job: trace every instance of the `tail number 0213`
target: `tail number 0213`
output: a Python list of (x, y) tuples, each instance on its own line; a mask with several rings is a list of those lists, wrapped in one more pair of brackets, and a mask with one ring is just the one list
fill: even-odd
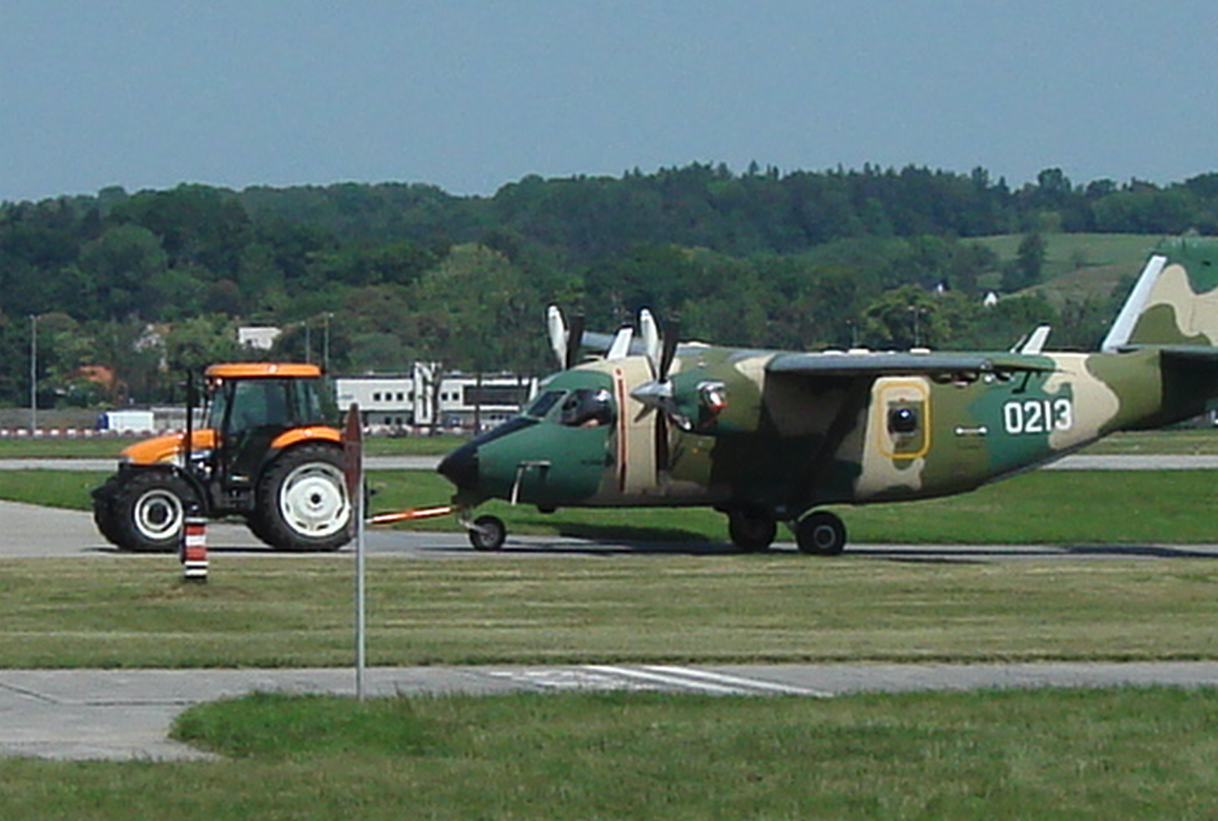
[(1006, 432), (1013, 435), (1026, 434), (1046, 434), (1055, 431), (1065, 431), (1071, 429), (1073, 422), (1072, 400), (1066, 396), (1053, 399), (1031, 399), (1007, 402), (1003, 406), (1003, 419)]

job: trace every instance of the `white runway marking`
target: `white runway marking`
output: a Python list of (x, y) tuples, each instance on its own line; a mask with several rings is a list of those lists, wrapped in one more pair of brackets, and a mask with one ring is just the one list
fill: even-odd
[(663, 666), (647, 666), (643, 669), (698, 679), (703, 679), (762, 692), (821, 698), (833, 698), (832, 693), (757, 679), (741, 677), (694, 668)]

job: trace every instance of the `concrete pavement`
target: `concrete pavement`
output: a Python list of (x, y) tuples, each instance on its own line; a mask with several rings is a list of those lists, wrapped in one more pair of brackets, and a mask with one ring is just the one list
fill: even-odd
[[(375, 668), (366, 672), (366, 691), (369, 696), (444, 694), (492, 695), (520, 691), (543, 692), (629, 690), (721, 695), (832, 697), (854, 693), (999, 688), (1147, 686), (1218, 687), (1218, 662), (1180, 662), (1176, 663), (1054, 663), (998, 665), (808, 665), (695, 667), (664, 665), (622, 665)], [(354, 670), (334, 668), (281, 670), (18, 670), (0, 671), (0, 755), (72, 760), (174, 760), (208, 758), (206, 754), (167, 739), (174, 718), (193, 704), (260, 691), (355, 695)]]

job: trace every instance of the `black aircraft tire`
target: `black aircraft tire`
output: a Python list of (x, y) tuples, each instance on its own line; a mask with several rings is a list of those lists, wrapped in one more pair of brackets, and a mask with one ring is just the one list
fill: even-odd
[(95, 520), (103, 534), (122, 549), (140, 552), (169, 552), (178, 550), (187, 510), (194, 501), (194, 493), (185, 480), (168, 470), (139, 470), (116, 482), (110, 499), (108, 512), (99, 512), (98, 503), (102, 500), (95, 500)]
[(486, 515), (479, 517), (473, 521), (472, 526), (468, 531), (468, 536), (471, 544), (475, 550), (484, 551), (496, 551), (501, 549), (505, 543), (507, 531), (505, 523), (496, 516)]
[(845, 525), (839, 517), (826, 511), (815, 511), (802, 519), (795, 525), (795, 534), (799, 550), (806, 554), (824, 556), (836, 556), (842, 553), (846, 545), (847, 537)]
[(731, 541), (740, 550), (746, 552), (758, 552), (768, 549), (775, 539), (777, 532), (777, 522), (765, 512), (737, 508), (728, 512), (728, 524)]
[(254, 535), (277, 550), (320, 552), (337, 550), (350, 541), (354, 534), (353, 510), (347, 496), (341, 451), (329, 445), (303, 444), (279, 456), (264, 472), (257, 489), (257, 510), (248, 517), (247, 524)]

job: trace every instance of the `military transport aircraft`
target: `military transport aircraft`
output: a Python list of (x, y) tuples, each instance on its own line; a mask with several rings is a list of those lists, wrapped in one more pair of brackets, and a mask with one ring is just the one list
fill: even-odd
[(550, 340), (565, 370), (549, 378), (523, 413), (447, 455), (437, 469), (458, 488), (453, 501), (478, 549), (498, 549), (506, 538), (504, 523), (491, 515), (471, 520), (471, 509), (492, 497), (549, 511), (562, 507), (711, 506), (727, 514), (730, 539), (743, 551), (766, 549), (775, 538), (779, 521), (790, 525), (801, 552), (824, 555), (840, 554), (848, 540), (842, 520), (821, 506), (911, 500), (960, 493), (1061, 457), (1115, 431), (1155, 427), (1201, 414), (1218, 394), (1218, 240), (1168, 239), (1157, 247), (1097, 353), (1043, 353), (1047, 329), (1040, 328), (1012, 352), (867, 351), (779, 352), (676, 343), (674, 334), (663, 335), (649, 311), (641, 312), (637, 329), (621, 329), (603, 358), (578, 364), (583, 321), (568, 325), (555, 307), (549, 313)]

